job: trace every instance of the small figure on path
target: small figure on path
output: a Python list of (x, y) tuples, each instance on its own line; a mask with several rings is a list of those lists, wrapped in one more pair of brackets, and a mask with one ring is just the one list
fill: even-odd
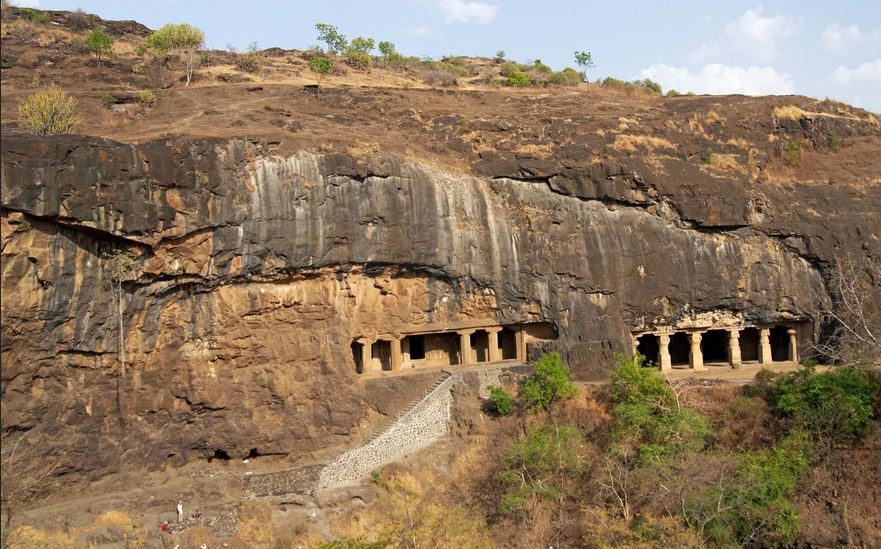
[(165, 520), (162, 525), (161, 528), (163, 532), (167, 532), (169, 528), (169, 524), (167, 520)]
[(182, 501), (179, 501), (176, 508), (177, 510), (177, 519), (179, 523), (183, 521), (184, 517), (182, 503)]

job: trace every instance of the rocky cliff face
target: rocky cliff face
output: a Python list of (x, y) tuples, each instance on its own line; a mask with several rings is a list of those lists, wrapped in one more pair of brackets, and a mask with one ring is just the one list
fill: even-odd
[[(824, 296), (823, 269), (842, 249), (878, 255), (878, 186), (859, 189), (799, 184), (732, 186), (692, 174), (656, 173), (637, 161), (588, 164), (576, 168), (505, 160), (479, 163), (473, 176), (388, 155), (276, 154), (264, 143), (249, 140), (167, 139), (132, 145), (95, 138), (66, 136), (39, 138), (5, 131), (2, 144), (3, 427), (35, 427), (68, 470), (96, 475), (126, 464), (155, 468), (200, 457), (279, 453), (303, 462), (349, 444), (362, 435), (373, 414), (368, 385), (356, 375), (349, 344), (358, 337), (446, 324), (475, 317), (497, 319), (500, 324), (541, 321), (553, 324), (559, 337), (547, 346), (562, 352), (579, 378), (602, 378), (610, 368), (609, 353), (627, 348), (632, 328), (689, 321), (695, 314), (734, 316), (751, 322), (811, 317), (814, 296)], [(125, 369), (120, 368), (120, 339), (124, 344)]]

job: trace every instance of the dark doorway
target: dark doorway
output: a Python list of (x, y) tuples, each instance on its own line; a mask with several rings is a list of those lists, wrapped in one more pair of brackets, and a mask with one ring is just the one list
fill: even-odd
[(637, 338), (637, 352), (646, 358), (646, 365), (652, 365), (657, 366), (659, 363), (659, 343), (658, 336), (651, 334), (645, 334)]
[(517, 358), (517, 344), (515, 331), (509, 328), (503, 328), (499, 334), (499, 345), (501, 352), (501, 356), (503, 360), (513, 360)]
[(363, 345), (356, 341), (352, 341), (351, 348), (356, 371), (359, 375), (364, 372), (363, 355)]
[(702, 338), (701, 347), (704, 363), (716, 363), (723, 362), (727, 363), (729, 359), (728, 346), (729, 348), (729, 333), (725, 330), (709, 330), (703, 334)]
[(381, 370), (386, 371), (391, 371), (391, 341), (379, 340), (372, 344), (372, 357), (379, 359), (381, 366)]
[(742, 362), (753, 361), (759, 361), (759, 332), (757, 328), (746, 328), (741, 330), (739, 340), (741, 352), (741, 358)]
[(788, 328), (785, 326), (774, 326), (770, 331), (770, 341), (772, 360), (775, 361), (785, 361), (790, 360), (789, 353), (789, 343)]
[(669, 350), (671, 358), (671, 365), (676, 366), (689, 365), (690, 349), (689, 334), (682, 332), (672, 334), (669, 346)]
[(422, 335), (413, 335), (405, 337), (409, 346), (409, 354), (411, 360), (422, 360), (426, 358), (425, 345), (425, 337)]
[(470, 335), (470, 340), (471, 348), (474, 350), (476, 362), (489, 362), (489, 340), (488, 333), (483, 330), (478, 330)]

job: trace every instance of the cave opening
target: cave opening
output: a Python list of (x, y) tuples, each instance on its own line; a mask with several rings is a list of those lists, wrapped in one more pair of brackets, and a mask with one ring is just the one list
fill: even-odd
[(653, 334), (645, 334), (637, 338), (637, 352), (646, 358), (645, 366), (657, 366), (659, 363), (659, 337)]
[(489, 339), (488, 332), (484, 330), (478, 330), (470, 335), (470, 344), (475, 356), (475, 362), (489, 362)]
[(702, 334), (701, 349), (703, 356), (704, 363), (727, 363), (729, 360), (729, 333), (725, 330), (709, 330)]
[(208, 457), (207, 461), (210, 463), (216, 460), (220, 460), (226, 462), (231, 460), (230, 456), (225, 450), (221, 449), (216, 449), (212, 455)]
[(759, 330), (756, 328), (746, 328), (740, 331), (739, 339), (742, 362), (757, 362), (759, 359)]
[(356, 341), (351, 342), (351, 347), (356, 373), (360, 374), (364, 373), (363, 352), (363, 345)]
[(775, 326), (770, 329), (769, 339), (771, 350), (772, 361), (778, 362), (790, 360), (789, 351), (789, 343), (788, 326)]
[(391, 354), (391, 342), (386, 340), (376, 340), (372, 346), (372, 357), (379, 361), (382, 371), (391, 371), (392, 367)]
[(405, 346), (409, 349), (409, 355), (411, 360), (423, 360), (426, 358), (425, 341), (425, 335), (412, 335), (405, 338), (406, 342)]
[(499, 333), (498, 342), (501, 353), (500, 353), (502, 360), (513, 360), (517, 358), (517, 343), (515, 331), (509, 328), (503, 328)]
[(261, 456), (257, 448), (251, 448), (246, 459), (251, 460)]
[(689, 366), (690, 348), (689, 335), (684, 332), (676, 332), (671, 337), (669, 346), (669, 350), (672, 366)]

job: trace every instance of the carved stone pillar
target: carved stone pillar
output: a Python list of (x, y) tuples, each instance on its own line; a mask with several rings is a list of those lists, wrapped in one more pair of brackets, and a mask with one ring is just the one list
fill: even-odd
[(361, 371), (357, 373), (362, 374), (366, 372), (368, 368), (365, 356), (366, 356), (365, 348), (366, 344), (366, 340), (362, 339), (357, 339), (355, 342), (359, 344), (357, 346), (353, 346), (354, 350), (353, 357), (356, 367), (356, 372), (359, 364)]
[(741, 352), (739, 339), (740, 329), (729, 329), (729, 363), (732, 368), (739, 368), (741, 364)]
[(631, 346), (631, 355), (635, 355), (638, 351), (638, 339), (635, 335), (631, 334), (630, 338)]
[(702, 332), (692, 332), (690, 335), (690, 348), (689, 363), (692, 370), (699, 371), (703, 371), (705, 370), (701, 348)]
[(502, 358), (499, 346), (498, 335), (502, 328), (500, 327), (495, 327), (491, 328), (487, 328), (486, 330), (488, 334), (488, 352), (489, 362), (500, 362)]
[(763, 365), (770, 365), (772, 361), (772, 355), (770, 341), (770, 328), (760, 328), (759, 333), (759, 362)]
[(793, 362), (798, 363), (799, 359), (798, 354), (797, 333), (794, 328), (790, 328), (786, 331), (789, 337), (789, 359)]
[(474, 364), (473, 352), (471, 346), (470, 336), (474, 333), (475, 330), (462, 330), (457, 332), (460, 338), (460, 349), (461, 365), (467, 365)]
[(518, 327), (515, 332), (516, 350), (516, 358), (518, 362), (527, 362), (526, 335), (524, 330), (522, 327)]
[(375, 362), (372, 351), (374, 340), (365, 338), (365, 339), (358, 340), (362, 343), (362, 360), (363, 368), (365, 373), (372, 373), (380, 369)]
[(401, 369), (403, 356), (402, 355), (401, 342), (401, 338), (393, 336), (391, 340), (391, 351), (390, 362), (392, 371), (400, 371)]
[(670, 339), (670, 335), (665, 333), (658, 336), (659, 340), (659, 363), (661, 372), (668, 372), (672, 371), (672, 363), (669, 349)]

